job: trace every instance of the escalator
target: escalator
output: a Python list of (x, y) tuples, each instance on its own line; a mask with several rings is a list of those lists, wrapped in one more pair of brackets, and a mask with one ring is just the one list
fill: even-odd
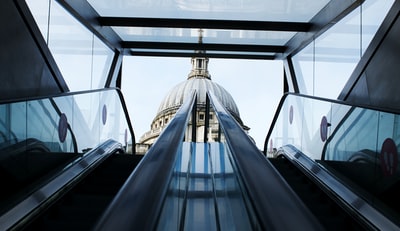
[(35, 219), (22, 227), (21, 230), (91, 230), (99, 217), (105, 210), (141, 159), (141, 156), (124, 154), (112, 154), (98, 166), (72, 187), (60, 198), (44, 211), (39, 214)]
[(399, 187), (400, 168), (398, 168), (399, 126), (399, 117), (398, 113), (376, 108), (369, 108), (340, 101), (292, 93), (288, 93), (282, 98), (265, 141), (264, 153), (277, 170), (327, 230), (349, 229), (354, 230), (399, 230), (400, 208), (396, 198), (400, 192)]
[[(15, 230), (87, 230), (93, 227), (100, 216), (105, 210), (129, 176), (141, 160), (143, 156), (124, 153), (120, 143), (109, 140), (84, 154), (41, 152), (24, 152), (15, 154), (1, 161), (2, 170), (1, 179), (9, 179), (5, 182), (7, 186), (2, 192), (1, 208), (3, 212), (0, 217), (0, 229)], [(5, 174), (8, 169), (14, 169)], [(4, 168), (7, 164), (9, 168)]]
[(347, 209), (340, 206), (340, 202), (336, 201), (328, 195), (328, 192), (324, 191), (318, 183), (312, 180), (293, 163), (283, 156), (279, 156), (278, 158), (269, 158), (269, 160), (282, 176), (289, 185), (296, 193), (318, 219), (326, 230), (366, 230), (368, 227), (363, 226), (356, 220), (356, 216), (350, 214)]
[[(313, 158), (305, 154), (294, 146), (282, 145), (278, 151), (279, 155), (266, 158), (232, 116), (224, 108), (213, 94), (209, 92), (206, 107), (212, 107), (218, 119), (220, 132), (217, 142), (194, 143), (196, 126), (192, 126), (192, 137), (187, 132), (189, 118), (196, 122), (196, 113), (192, 113), (197, 98), (194, 91), (185, 102), (143, 158), (132, 155), (121, 154), (128, 147), (112, 139), (95, 148), (83, 153), (68, 168), (71, 173), (80, 172), (61, 184), (55, 179), (55, 185), (59, 188), (53, 189), (51, 196), (46, 194), (47, 190), (40, 190), (30, 196), (33, 201), (47, 196), (47, 202), (40, 202), (22, 218), (15, 221), (13, 228), (25, 230), (210, 230), (229, 230), (233, 228), (247, 230), (296, 230), (300, 228), (306, 230), (399, 230), (398, 226), (363, 198), (353, 192), (353, 188), (344, 185)], [(16, 213), (0, 217), (0, 226)], [(304, 134), (302, 138), (312, 142), (312, 135)], [(123, 130), (116, 133), (115, 139), (127, 132)], [(76, 150), (82, 150), (83, 145), (78, 142)], [(69, 176), (67, 171), (59, 175), (63, 178)], [(283, 137), (282, 141), (295, 139)], [(97, 131), (103, 129), (104, 120), (100, 127)], [(111, 134), (113, 130), (106, 130), (107, 134)], [(289, 131), (286, 135), (294, 135)], [(71, 131), (83, 130), (79, 128)], [(309, 150), (317, 150), (313, 147)]]
[(125, 103), (119, 90), (110, 88), (89, 91), (65, 93), (53, 96), (13, 101), (0, 104), (0, 180), (3, 186), (0, 192), (0, 230), (86, 230), (95, 225), (96, 221), (106, 209), (126, 180), (141, 160), (141, 156), (135, 155), (135, 151), (131, 144), (135, 142), (132, 126), (130, 122)]
[(55, 174), (83, 155), (78, 153), (54, 152), (49, 152), (44, 143), (35, 139), (28, 139), (5, 147), (0, 150), (0, 181), (4, 186), (0, 192), (0, 214), (5, 212), (17, 203), (20, 199), (30, 194), (44, 182), (48, 181)]

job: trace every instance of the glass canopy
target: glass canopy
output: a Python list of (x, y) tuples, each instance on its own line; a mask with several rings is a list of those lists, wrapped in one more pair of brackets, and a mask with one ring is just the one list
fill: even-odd
[(273, 21), (300, 22), (307, 22), (321, 10), (329, 1), (327, 0), (298, 0), (294, 1), (290, 0), (225, 0), (221, 1), (199, 0), (143, 0), (139, 1), (123, 0), (118, 1), (100, 0), (87, 0), (99, 14), (103, 16), (133, 17), (156, 18), (179, 18), (183, 19), (187, 18), (198, 19), (240, 20)]
[[(203, 43), (210, 43), (232, 44), (277, 45), (285, 45), (295, 34), (295, 32), (279, 31), (267, 31), (245, 30), (229, 30), (203, 29)], [(138, 41), (161, 42), (183, 42), (194, 43), (198, 42), (199, 33), (199, 29), (183, 28), (168, 28), (146, 27), (112, 27), (122, 39), (128, 41)]]
[[(103, 0), (88, 0), (87, 2), (98, 17), (98, 22), (102, 28), (106, 27), (111, 29), (120, 40), (119, 42), (126, 55), (187, 56), (197, 50), (205, 50), (210, 57), (278, 59), (287, 50), (288, 46), (298, 34), (308, 34), (318, 15), (321, 11), (333, 4), (337, 9), (335, 1), (323, 0), (299, 0), (295, 1), (289, 0), (235, 0), (231, 1), (189, 0), (142, 0), (138, 1), (124, 0), (115, 1)], [(199, 29), (203, 30), (202, 37), (203, 46), (199, 45)], [(350, 7), (355, 1), (351, 1), (344, 8)], [(65, 0), (70, 5), (72, 1)]]

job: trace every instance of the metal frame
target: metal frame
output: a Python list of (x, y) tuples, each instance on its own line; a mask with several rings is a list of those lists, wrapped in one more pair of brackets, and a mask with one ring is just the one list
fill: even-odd
[(214, 29), (223, 29), (242, 30), (281, 31), (304, 32), (308, 32), (311, 27), (311, 23), (295, 22), (285, 22), (263, 21), (252, 21), (230, 20), (195, 19), (188, 19), (166, 18), (161, 19), (157, 18), (118, 17), (117, 17), (99, 17), (98, 20), (101, 26), (107, 26), (134, 27), (156, 27), (179, 28), (191, 28)]
[(291, 39), (286, 43), (287, 49), (281, 56), (277, 55), (277, 59), (284, 59), (288, 56), (292, 56), (301, 50), (305, 47), (317, 37), (328, 29), (332, 26), (338, 21), (364, 2), (364, 0), (344, 0), (340, 1), (331, 1), (314, 17), (308, 22), (313, 25), (308, 33), (298, 33)]
[[(185, 57), (189, 58), (194, 57), (204, 57), (204, 54), (195, 53), (194, 51), (188, 52), (159, 52), (153, 51), (145, 52), (130, 50), (132, 51), (125, 50), (125, 54), (131, 55), (134, 56), (144, 56), (171, 57)], [(219, 53), (206, 53), (207, 58), (213, 58), (234, 59), (244, 59), (265, 60), (276, 60), (275, 55), (250, 54), (239, 54)]]
[(120, 43), (123, 48), (150, 49), (158, 49), (165, 50), (163, 49), (182, 50), (187, 50), (192, 51), (196, 50), (213, 51), (230, 51), (251, 52), (273, 52), (282, 53), (286, 50), (286, 46), (264, 45), (256, 45), (234, 44), (223, 44), (201, 43), (188, 43), (166, 42), (142, 42), (128, 41), (124, 41)]
[[(124, 55), (141, 56), (178, 57), (195, 57), (199, 55), (194, 50), (217, 51), (215, 52), (207, 53), (207, 57), (212, 58), (246, 59), (265, 60), (285, 60), (298, 52), (306, 46), (331, 26), (361, 4), (365, 0), (353, 0), (331, 1), (315, 16), (308, 23), (297, 22), (255, 21), (231, 20), (196, 19), (178, 18), (151, 18), (129, 17), (103, 17), (99, 15), (87, 1), (61, 0), (56, 0), (84, 25), (111, 48), (117, 53)], [(279, 31), (298, 32), (284, 46), (278, 46), (242, 44), (208, 44), (161, 42), (153, 42), (123, 41), (111, 27), (113, 26), (126, 27), (188, 28), (222, 29), (243, 30), (270, 31)], [(289, 87), (293, 85), (294, 92), (299, 92), (298, 84), (296, 82), (296, 77), (291, 61), (285, 63), (285, 70), (290, 70), (287, 74)], [(115, 70), (111, 69), (106, 86), (110, 86), (110, 83), (115, 76)]]
[[(104, 88), (115, 87), (119, 87), (117, 83), (122, 66), (123, 55), (118, 51), (117, 50), (114, 54), (114, 56), (112, 62), (105, 84)], [(115, 83), (114, 85), (112, 84)]]
[(121, 53), (121, 48), (120, 43), (122, 40), (117, 34), (114, 30), (108, 27), (103, 27), (97, 20), (100, 16), (86, 0), (82, 1), (68, 0), (55, 0), (79, 21), (93, 33), (108, 46), (114, 51), (119, 50)]
[[(194, 19), (164, 18), (161, 20), (157, 18), (123, 17), (101, 17), (87, 1), (56, 0), (62, 5), (82, 23), (111, 47), (121, 51), (124, 55), (147, 56), (178, 57), (191, 57), (195, 49), (215, 50), (222, 51), (219, 54), (210, 54), (209, 57), (224, 58), (267, 59), (284, 59), (289, 55), (300, 50), (325, 29), (333, 24), (332, 22), (345, 15), (350, 11), (363, 2), (363, 0), (354, 0), (332, 1), (317, 14), (313, 19), (306, 23), (302, 22), (255, 21), (232, 20)], [(123, 41), (111, 27), (113, 26), (130, 27), (194, 28), (217, 29), (248, 30), (265, 31), (279, 31), (298, 32), (286, 45), (282, 46), (246, 45), (224, 44), (201, 44), (202, 48), (197, 44), (166, 43), (148, 42)], [(154, 50), (157, 49), (170, 49), (171, 45), (173, 49), (190, 51), (190, 53), (183, 52), (153, 51), (122, 51), (123, 49), (132, 48), (138, 48)], [(253, 52), (255, 54), (225, 53), (223, 51), (242, 51)], [(258, 54), (261, 52), (275, 52), (277, 55), (272, 55)]]

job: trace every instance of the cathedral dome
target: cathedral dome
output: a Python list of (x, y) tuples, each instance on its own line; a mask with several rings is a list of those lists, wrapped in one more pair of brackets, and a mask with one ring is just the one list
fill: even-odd
[(186, 81), (182, 82), (171, 89), (161, 103), (158, 110), (157, 115), (163, 114), (170, 110), (174, 110), (178, 108), (182, 105), (184, 101), (190, 94), (193, 90), (197, 90), (197, 105), (206, 105), (206, 95), (207, 91), (212, 92), (220, 101), (225, 108), (236, 118), (240, 118), (239, 111), (237, 106), (229, 92), (217, 83), (212, 82), (210, 78), (198, 77), (189, 77)]
[[(207, 139), (202, 136), (197, 136), (195, 142), (207, 142), (204, 140), (213, 141), (218, 140), (220, 135), (218, 119), (215, 117), (215, 113), (210, 111), (208, 117), (206, 114), (206, 97), (208, 91), (212, 92), (226, 109), (247, 132), (250, 128), (246, 127), (241, 120), (238, 108), (231, 95), (223, 87), (216, 83), (211, 81), (211, 77), (208, 71), (208, 64), (209, 60), (206, 56), (204, 51), (196, 51), (197, 55), (191, 59), (192, 69), (189, 74), (187, 80), (178, 84), (170, 90), (162, 101), (156, 115), (151, 124), (151, 130), (142, 135), (139, 142), (136, 147), (136, 153), (145, 153), (149, 147), (153, 144), (162, 131), (167, 125), (184, 102), (191, 94), (195, 89), (197, 93), (196, 124), (191, 121), (188, 123), (185, 139), (191, 140), (191, 132), (187, 132), (188, 131), (193, 131), (193, 125), (196, 125), (195, 129), (196, 133), (203, 134), (207, 131)], [(202, 43), (202, 37), (200, 33), (199, 43)]]

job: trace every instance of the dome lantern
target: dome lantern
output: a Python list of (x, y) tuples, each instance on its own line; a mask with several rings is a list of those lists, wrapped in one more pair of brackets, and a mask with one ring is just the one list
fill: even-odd
[[(195, 78), (206, 78), (211, 80), (211, 76), (208, 71), (208, 64), (209, 60), (206, 56), (204, 50), (196, 50), (195, 53), (197, 54), (196, 57), (192, 57), (191, 61), (192, 65), (192, 69), (188, 76), (188, 79)], [(199, 38), (198, 43), (202, 45), (203, 35), (203, 30), (199, 28)]]

